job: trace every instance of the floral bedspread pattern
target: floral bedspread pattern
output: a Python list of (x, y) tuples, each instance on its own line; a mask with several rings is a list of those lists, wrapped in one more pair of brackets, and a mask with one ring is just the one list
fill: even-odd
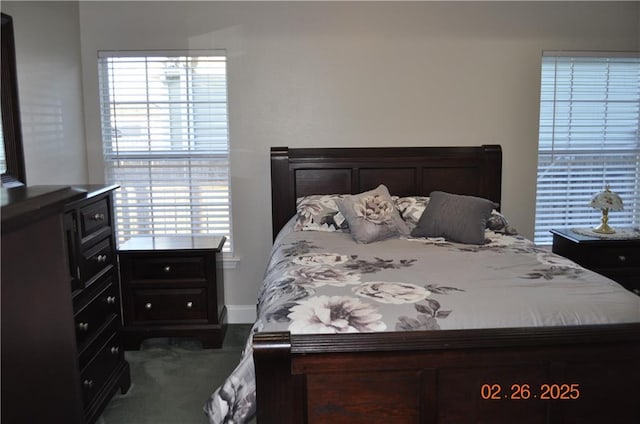
[[(290, 331), (294, 333), (335, 333), (426, 330), (586, 324), (640, 321), (640, 297), (633, 295), (617, 284), (550, 252), (521, 237), (494, 233), (487, 230), (488, 243), (480, 246), (451, 243), (441, 239), (396, 238), (366, 245), (355, 243), (348, 232), (283, 231), (276, 240), (259, 298), (258, 319), (252, 331)], [(239, 365), (225, 383), (213, 393), (204, 408), (212, 424), (246, 422), (255, 412), (255, 378), (250, 337)]]

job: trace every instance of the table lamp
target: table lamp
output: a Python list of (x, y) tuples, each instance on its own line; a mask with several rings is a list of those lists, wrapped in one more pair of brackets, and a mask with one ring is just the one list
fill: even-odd
[(604, 190), (594, 195), (589, 204), (592, 208), (599, 209), (602, 211), (602, 216), (600, 225), (591, 230), (597, 233), (608, 234), (614, 234), (616, 231), (608, 225), (608, 211), (618, 211), (623, 210), (623, 203), (621, 198), (614, 192), (610, 191), (610, 186), (607, 184)]

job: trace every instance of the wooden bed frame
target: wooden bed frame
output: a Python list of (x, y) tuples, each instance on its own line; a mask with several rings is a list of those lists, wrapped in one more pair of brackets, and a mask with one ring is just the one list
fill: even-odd
[[(253, 338), (257, 388), (258, 424), (345, 423), (603, 423), (640, 423), (640, 323), (613, 325), (516, 328), (312, 335), (299, 335), (286, 332), (255, 334)], [(295, 197), (311, 194), (358, 193), (384, 183), (394, 195), (428, 195), (433, 189), (484, 197), (500, 203), (501, 183), (501, 146), (490, 145), (476, 147), (374, 148), (300, 149), (275, 148), (271, 149), (273, 228), (274, 236), (295, 213)]]

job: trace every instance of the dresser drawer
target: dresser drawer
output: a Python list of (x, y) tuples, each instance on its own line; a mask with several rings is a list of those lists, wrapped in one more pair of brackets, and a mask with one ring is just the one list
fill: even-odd
[(80, 350), (84, 342), (93, 337), (100, 328), (111, 318), (119, 313), (119, 303), (117, 293), (117, 288), (110, 279), (105, 287), (97, 292), (82, 308), (77, 311), (74, 317), (76, 333), (76, 339)]
[(96, 232), (104, 228), (110, 227), (110, 211), (108, 199), (106, 198), (79, 209), (80, 231), (80, 237), (83, 239)]
[(640, 263), (640, 247), (612, 247), (598, 246), (589, 249), (588, 260), (588, 266), (594, 268), (614, 267), (617, 268), (638, 267)]
[(139, 289), (133, 290), (133, 296), (134, 322), (157, 321), (207, 320), (207, 301), (205, 288), (194, 288), (192, 289)]
[(100, 348), (97, 353), (81, 371), (81, 381), (84, 405), (87, 406), (99, 392), (107, 380), (119, 363), (121, 356), (121, 348), (117, 333), (112, 333), (104, 344)]
[[(80, 366), (80, 370), (83, 370), (102, 349), (105, 344), (111, 339), (113, 335), (117, 333), (121, 328), (120, 324), (119, 317), (115, 315), (110, 315), (106, 325), (101, 327), (101, 331), (79, 349), (78, 356), (78, 361)], [(111, 340), (112, 349), (111, 353), (116, 354), (122, 351), (121, 359), (123, 359), (124, 355), (122, 350), (120, 337)]]
[(104, 269), (113, 265), (114, 261), (114, 251), (112, 243), (112, 238), (108, 237), (91, 248), (83, 252), (80, 259), (80, 263), (82, 280), (88, 283), (96, 275)]
[(137, 257), (133, 259), (131, 264), (132, 268), (131, 272), (131, 276), (134, 280), (143, 279), (179, 279), (196, 278), (201, 279), (205, 278), (205, 258), (201, 256), (177, 256), (165, 257), (157, 255), (153, 257)]

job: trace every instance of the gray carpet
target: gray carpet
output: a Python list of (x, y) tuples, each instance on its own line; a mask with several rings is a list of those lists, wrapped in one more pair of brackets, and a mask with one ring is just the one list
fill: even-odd
[(130, 365), (132, 385), (129, 391), (122, 396), (118, 391), (96, 423), (101, 424), (204, 424), (209, 423), (202, 409), (207, 399), (237, 365), (251, 326), (242, 324), (229, 325), (222, 349), (202, 349), (200, 342), (192, 339), (168, 338), (146, 340), (139, 351), (127, 351), (124, 356)]

